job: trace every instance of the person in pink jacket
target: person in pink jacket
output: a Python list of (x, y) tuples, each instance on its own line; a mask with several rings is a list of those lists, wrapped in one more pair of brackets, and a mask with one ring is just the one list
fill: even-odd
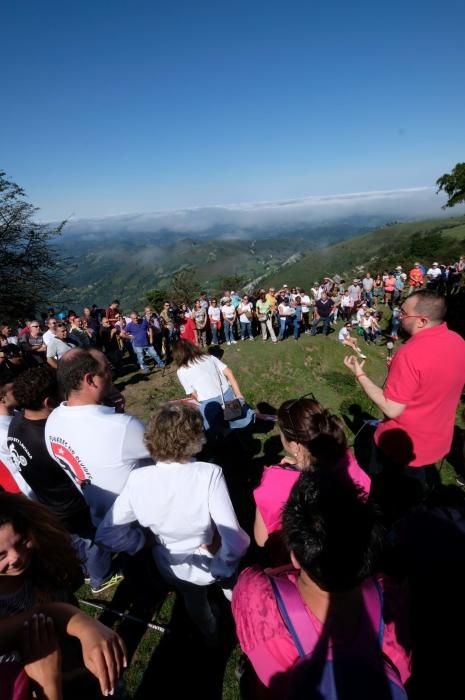
[(255, 540), (259, 546), (265, 546), (271, 534), (281, 531), (281, 514), (292, 488), (303, 471), (325, 470), (345, 477), (357, 484), (368, 496), (371, 482), (369, 476), (361, 469), (352, 453), (348, 448), (343, 426), (339, 419), (324, 408), (311, 394), (297, 399), (284, 402), (278, 410), (278, 424), (282, 444), (287, 454), (279, 464), (265, 467), (260, 485), (254, 490), (256, 513), (254, 528)]

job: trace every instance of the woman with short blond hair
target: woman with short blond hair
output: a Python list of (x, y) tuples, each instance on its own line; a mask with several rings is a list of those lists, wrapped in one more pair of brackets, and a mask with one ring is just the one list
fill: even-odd
[(168, 582), (173, 584), (182, 596), (188, 613), (208, 643), (215, 643), (217, 638), (217, 621), (208, 602), (207, 587), (216, 581), (221, 583), (226, 596), (230, 597), (231, 586), (241, 557), (247, 549), (250, 540), (239, 524), (232, 505), (222, 470), (219, 466), (194, 459), (204, 444), (203, 420), (199, 411), (191, 405), (175, 402), (162, 405), (152, 415), (146, 427), (145, 442), (154, 464), (132, 471), (124, 488), (98, 529), (97, 539), (114, 551), (125, 551), (133, 555), (145, 546), (146, 536), (142, 530), (132, 527), (129, 531), (115, 526), (131, 524), (138, 520), (140, 525), (151, 530), (157, 540), (152, 552), (160, 573)]

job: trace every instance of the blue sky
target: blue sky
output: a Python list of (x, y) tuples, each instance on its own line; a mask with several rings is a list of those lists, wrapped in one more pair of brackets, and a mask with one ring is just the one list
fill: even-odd
[(337, 1), (277, 2), (273, 0), (222, 1), (79, 0), (31, 2), (2, 3), (0, 16), (3, 62), (0, 143), (0, 167), (25, 188), (44, 218), (91, 217), (186, 207), (434, 185), (435, 178), (465, 158), (465, 2), (452, 0), (445, 6), (425, 0), (382, 3)]

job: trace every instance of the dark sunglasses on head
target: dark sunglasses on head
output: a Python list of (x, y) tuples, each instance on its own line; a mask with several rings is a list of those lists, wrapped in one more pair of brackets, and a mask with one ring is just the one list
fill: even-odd
[(318, 402), (312, 391), (308, 393), (301, 396), (289, 402), (284, 409), (287, 412), (291, 426), (293, 435), (298, 435), (299, 433), (295, 426), (292, 419), (291, 410), (294, 406), (304, 399), (309, 399)]

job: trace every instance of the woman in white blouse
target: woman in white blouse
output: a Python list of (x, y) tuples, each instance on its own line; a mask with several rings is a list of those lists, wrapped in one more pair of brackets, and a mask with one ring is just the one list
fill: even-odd
[[(205, 353), (187, 340), (181, 339), (173, 345), (173, 359), (178, 368), (177, 376), (187, 395), (193, 398), (200, 404), (199, 409), (204, 419), (204, 426), (208, 436), (223, 435), (227, 434), (230, 429), (238, 429), (247, 427), (254, 418), (254, 412), (246, 403), (232, 370), (224, 363), (212, 354)], [(239, 399), (242, 405), (242, 415), (233, 421), (225, 422), (223, 415), (223, 409), (224, 401), (234, 400)]]
[(208, 602), (207, 587), (216, 581), (221, 584), (226, 596), (230, 599), (231, 583), (235, 576), (239, 561), (248, 548), (249, 538), (240, 526), (232, 505), (222, 470), (218, 465), (194, 460), (204, 444), (203, 420), (199, 411), (192, 406), (179, 403), (170, 403), (157, 408), (147, 424), (144, 440), (155, 464), (134, 470), (130, 475), (123, 490), (98, 528), (96, 539), (114, 551), (123, 551), (134, 554), (146, 545), (146, 536), (140, 528), (119, 527), (137, 522), (152, 531), (156, 540), (152, 553), (162, 576), (175, 587), (183, 597), (187, 612), (208, 643), (215, 643), (217, 636), (217, 621)]

